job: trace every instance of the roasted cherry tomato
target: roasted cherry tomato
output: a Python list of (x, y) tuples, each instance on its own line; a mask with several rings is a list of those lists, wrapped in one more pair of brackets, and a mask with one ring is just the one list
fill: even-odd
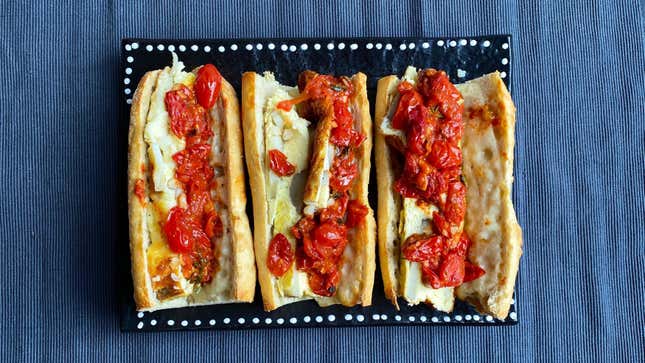
[(402, 251), (404, 258), (413, 262), (422, 262), (432, 258), (441, 256), (442, 250), (443, 250), (444, 238), (440, 236), (429, 236), (421, 234), (416, 234), (408, 237), (405, 242)]
[(286, 155), (280, 151), (276, 149), (268, 150), (269, 164), (270, 169), (277, 175), (280, 176), (289, 176), (294, 174), (296, 169), (295, 165), (291, 164), (288, 160)]
[(190, 252), (195, 244), (206, 244), (210, 243), (210, 240), (204, 231), (193, 221), (189, 217), (181, 207), (173, 207), (170, 211), (163, 229), (168, 240), (169, 246), (174, 252), (183, 253)]
[(279, 277), (284, 275), (288, 271), (292, 264), (294, 259), (294, 253), (288, 240), (283, 234), (279, 233), (272, 238), (269, 245), (267, 259), (267, 266), (273, 275)]
[(216, 102), (220, 94), (222, 85), (222, 78), (217, 68), (211, 64), (206, 64), (199, 69), (197, 73), (197, 77), (195, 81), (194, 88), (198, 103), (205, 108), (208, 109), (212, 108)]
[(357, 200), (350, 200), (347, 207), (347, 218), (345, 223), (347, 227), (352, 228), (359, 225), (363, 220), (368, 213), (368, 208)]

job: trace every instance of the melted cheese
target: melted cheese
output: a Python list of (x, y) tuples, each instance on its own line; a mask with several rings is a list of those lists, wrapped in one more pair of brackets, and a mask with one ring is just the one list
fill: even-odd
[[(267, 167), (266, 177), (268, 212), (268, 222), (272, 227), (271, 236), (281, 233), (288, 239), (295, 252), (296, 242), (290, 232), (290, 228), (297, 223), (301, 216), (298, 210), (302, 207), (291, 198), (295, 189), (301, 189), (296, 185), (302, 182), (305, 176), (301, 174), (307, 168), (309, 156), (307, 152), (310, 146), (309, 122), (299, 116), (293, 107), (289, 112), (275, 107), (280, 101), (293, 98), (298, 94), (295, 88), (280, 86), (274, 81), (275, 87), (263, 104), (264, 142), (266, 151), (276, 149), (284, 153), (289, 161), (296, 166), (296, 173), (291, 176), (279, 177), (268, 168), (269, 160), (265, 160)], [(289, 271), (276, 281), (276, 287), (280, 296), (291, 297), (313, 296), (309, 287), (306, 273), (297, 270), (294, 263)]]
[(148, 156), (151, 162), (152, 186), (150, 193), (153, 207), (147, 208), (147, 225), (150, 232), (150, 244), (147, 249), (147, 254), (149, 270), (153, 282), (161, 277), (155, 276), (157, 266), (169, 260), (175, 284), (174, 288), (182, 292), (179, 296), (184, 296), (192, 292), (192, 285), (184, 279), (178, 255), (170, 250), (161, 229), (162, 222), (169, 211), (178, 204), (178, 200), (185, 201), (181, 187), (174, 178), (176, 165), (171, 156), (185, 148), (185, 141), (174, 135), (170, 128), (170, 119), (165, 107), (164, 99), (166, 94), (176, 83), (181, 83), (191, 86), (194, 81), (194, 75), (183, 71), (184, 65), (178, 61), (176, 55), (173, 54), (173, 68), (166, 67), (159, 75), (156, 86), (151, 98), (151, 102), (144, 131), (144, 139), (148, 147)]

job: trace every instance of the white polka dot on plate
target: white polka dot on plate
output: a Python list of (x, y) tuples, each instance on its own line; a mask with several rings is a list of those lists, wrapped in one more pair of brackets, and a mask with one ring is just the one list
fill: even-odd
[(466, 71), (461, 69), (458, 69), (457, 72), (457, 76), (460, 78), (464, 78), (466, 75)]
[(188, 321), (184, 320), (182, 321), (181, 322), (181, 326), (184, 327), (188, 326)]
[(155, 319), (153, 319), (150, 321), (150, 325), (152, 326), (156, 326), (157, 322)]
[(399, 50), (404, 50), (408, 47), (407, 46), (406, 44), (400, 44), (399, 48), (401, 49)]
[(192, 45), (191, 48), (192, 51), (197, 51), (199, 49), (198, 45)]
[(381, 43), (376, 43), (374, 46), (375, 48), (379, 50), (383, 48), (383, 44)]
[(231, 319), (227, 317), (228, 318), (224, 318), (223, 321), (224, 324), (229, 324), (231, 320)]
[(303, 319), (303, 320), (305, 323), (309, 323), (311, 320), (310, 316), (305, 316)]
[(196, 326), (200, 326), (202, 322), (200, 321), (202, 320), (197, 319), (199, 320), (195, 320), (194, 325)]
[(427, 321), (427, 317), (423, 315), (420, 317), (420, 321), (422, 322), (426, 322)]
[(321, 316), (316, 316), (315, 319), (316, 322), (321, 323), (323, 321), (323, 317)]
[(288, 50), (288, 46), (286, 44), (282, 44), (280, 48), (282, 51), (286, 51)]
[(319, 50), (321, 49), (321, 45), (319, 43), (315, 43), (317, 44), (314, 44), (314, 48), (315, 50)]
[(503, 65), (507, 65), (508, 63), (508, 58), (503, 58), (501, 61), (501, 62)]
[(157, 48), (159, 51), (163, 51), (165, 48), (163, 44), (159, 44), (157, 47)]
[(366, 45), (366, 49), (371, 49), (375, 46), (371, 43), (367, 43)]
[(409, 49), (414, 49), (416, 46), (416, 44), (414, 43), (409, 43), (408, 46)]
[(272, 323), (272, 319), (270, 318), (266, 318), (265, 320), (265, 324), (267, 324), (267, 325)]
[(248, 44), (245, 46), (246, 50), (250, 51), (253, 50), (253, 46), (252, 44)]
[(263, 49), (263, 45), (261, 43), (257, 43), (259, 44), (256, 44), (256, 48), (257, 50), (261, 50)]
[(329, 50), (333, 50), (335, 46), (333, 43), (328, 43), (327, 45), (327, 49)]
[(274, 50), (275, 48), (275, 44), (273, 43), (269, 43), (268, 46), (267, 46), (269, 50)]
[(302, 45), (301, 43), (300, 49), (305, 50), (306, 50), (308, 49), (308, 45), (304, 43)]
[(291, 45), (290, 47), (289, 45), (289, 49), (291, 52), (295, 52), (297, 49), (297, 47), (295, 45)]
[(146, 48), (147, 51), (150, 52), (154, 49), (152, 45), (147, 45)]
[(209, 46), (205, 46), (203, 49), (204, 51), (208, 53), (209, 52), (211, 51), (211, 47)]
[(480, 320), (480, 316), (478, 315), (473, 315), (473, 319), (474, 321), (478, 321)]
[(402, 319), (403, 318), (399, 315), (396, 315), (395, 318), (396, 321), (401, 321)]
[(386, 320), (388, 319), (387, 315), (383, 314), (381, 314), (381, 320)]
[(142, 312), (138, 312), (137, 315), (137, 317), (141, 319), (142, 318), (144, 317), (144, 313)]
[(443, 319), (444, 322), (450, 322), (451, 320), (449, 316), (444, 316)]
[(457, 321), (462, 321), (462, 317), (461, 315), (457, 315), (453, 318)]
[(335, 321), (336, 319), (335, 315), (328, 315), (327, 320), (331, 322)]
[(237, 44), (232, 44), (230, 47), (230, 48), (232, 51), (236, 51), (238, 48)]
[(260, 321), (260, 319), (256, 317), (252, 319), (253, 324), (258, 324)]
[(500, 77), (502, 78), (506, 78), (507, 76), (506, 72), (502, 71), (501, 73), (500, 71)]
[(430, 44), (427, 42), (423, 42), (422, 44), (422, 48), (426, 49), (429, 48)]
[(356, 320), (359, 322), (363, 322), (364, 320), (364, 316), (362, 314), (358, 314), (357, 316), (356, 314)]
[(132, 92), (131, 91), (129, 88), (126, 88), (124, 91), (125, 94), (128, 95)]
[(132, 49), (130, 44), (127, 44), (124, 46), (126, 51), (130, 51)]
[(184, 52), (186, 50), (186, 46), (184, 45), (180, 45), (179, 44), (178, 49), (180, 52)]
[(134, 60), (135, 59), (131, 56), (127, 57), (126, 59), (128, 63), (132, 63)]
[(380, 320), (380, 315), (378, 314), (373, 314), (372, 319), (375, 320)]
[(493, 317), (489, 315), (487, 315), (485, 319), (487, 320), (485, 321), (492, 322), (493, 322)]
[(516, 312), (511, 312), (509, 315), (509, 317), (513, 320), (517, 320), (517, 316)]
[(209, 320), (209, 325), (213, 326), (214, 324), (215, 326), (216, 322), (214, 319), (210, 319), (212, 320)]
[(279, 325), (281, 325), (286, 321), (282, 318), (278, 318), (276, 321), (276, 323)]
[(139, 322), (137, 325), (137, 329), (142, 329), (144, 325), (144, 324), (143, 322)]
[(296, 324), (297, 322), (297, 318), (293, 317), (289, 319), (289, 322), (292, 324)]
[(246, 321), (245, 320), (243, 317), (239, 317), (241, 318), (238, 318), (237, 322), (239, 323), (237, 324), (245, 324)]
[(388, 43), (385, 45), (385, 49), (387, 50), (391, 50), (392, 48), (392, 44)]
[(345, 320), (348, 321), (352, 320), (352, 315), (350, 314), (346, 314), (344, 317)]
[(442, 47), (444, 46), (444, 42), (443, 40), (439, 40), (438, 42), (437, 40), (437, 46)]
[(131, 47), (133, 48), (131, 49), (138, 49), (139, 45), (139, 44), (135, 42), (136, 43), (132, 43)]
[(507, 49), (509, 48), (509, 44), (507, 43), (503, 43), (502, 46), (503, 49)]
[(132, 103), (132, 99), (127, 99), (126, 102), (127, 104), (131, 104)]
[(345, 47), (345, 43), (341, 43), (343, 42), (339, 43), (337, 47), (339, 50), (343, 50)]
[(460, 45), (463, 46), (467, 45), (467, 40), (465, 39), (461, 39), (459, 42)]
[(487, 40), (486, 39), (483, 43), (484, 48), (485, 47), (489, 47), (491, 44), (491, 42)]
[(477, 45), (477, 40), (473, 39), (471, 40), (470, 41), (470, 45), (473, 46)]
[(410, 322), (413, 322), (417, 319), (413, 316), (409, 316), (408, 319)]
[(219, 52), (221, 53), (225, 52), (225, 47), (223, 46), (219, 46), (218, 49)]
[(132, 68), (129, 68), (129, 67), (125, 69), (125, 73), (129, 75), (132, 73)]
[(466, 321), (470, 321), (472, 318), (473, 317), (469, 314), (467, 314), (466, 316), (465, 314), (465, 319)]
[(168, 320), (167, 323), (168, 326), (174, 326), (175, 323), (174, 320), (170, 319), (172, 320)]
[(175, 46), (173, 45), (168, 45), (167, 49), (172, 52), (176, 51), (175, 50)]
[(130, 84), (130, 80), (129, 78), (125, 78), (123, 82), (127, 85), (128, 84)]
[(352, 50), (354, 50), (358, 49), (358, 44), (354, 43), (353, 42), (350, 46), (351, 51)]
[(456, 47), (457, 43), (455, 40), (451, 40), (449, 43), (450, 47)]
[(438, 323), (439, 321), (440, 320), (436, 317), (432, 317), (431, 320), (433, 323)]

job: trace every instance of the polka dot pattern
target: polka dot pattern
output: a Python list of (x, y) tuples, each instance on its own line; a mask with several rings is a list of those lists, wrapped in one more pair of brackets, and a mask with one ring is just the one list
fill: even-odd
[[(511, 69), (510, 47), (510, 38), (501, 41), (496, 37), (489, 38), (484, 37), (466, 38), (376, 41), (350, 40), (328, 40), (279, 43), (268, 41), (236, 43), (225, 41), (200, 42), (184, 44), (152, 41), (123, 43), (122, 47), (124, 64), (121, 90), (127, 105), (132, 105), (132, 95), (141, 76), (145, 71), (137, 62), (137, 57), (149, 57), (172, 52), (189, 52), (192, 57), (209, 54), (216, 59), (217, 53), (224, 54), (237, 52), (240, 57), (248, 53), (283, 52), (289, 54), (297, 52), (315, 52), (337, 54), (346, 54), (350, 52), (403, 52), (411, 54), (432, 54), (437, 51), (452, 55), (459, 49), (463, 47), (481, 52), (491, 52), (495, 50), (498, 54), (498, 69), (500, 77), (508, 81)], [(272, 326), (315, 326), (399, 324), (403, 325), (414, 324), (482, 325), (513, 324), (518, 321), (518, 315), (513, 305), (507, 319), (502, 321), (485, 314), (478, 314), (471, 307), (468, 313), (462, 309), (459, 313), (447, 314), (435, 311), (428, 307), (415, 308), (410, 310), (406, 307), (398, 313), (390, 306), (380, 302), (378, 308), (353, 308), (347, 312), (340, 309), (332, 308), (333, 313), (321, 310), (321, 314), (307, 315), (303, 314), (287, 315), (279, 313), (265, 313), (260, 309), (252, 315), (248, 314), (223, 316), (211, 311), (210, 316), (201, 316), (198, 320), (195, 315), (190, 319), (170, 318), (163, 311), (149, 313), (137, 312), (131, 330), (162, 330), (254, 327), (259, 325)], [(473, 78), (472, 69), (465, 66), (454, 70), (451, 76), (464, 81)], [(176, 317), (182, 314), (172, 315)]]

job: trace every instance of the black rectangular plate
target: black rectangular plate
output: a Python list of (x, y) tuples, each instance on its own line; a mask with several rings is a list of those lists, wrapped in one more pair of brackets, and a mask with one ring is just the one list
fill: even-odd
[[(126, 331), (152, 331), (175, 330), (272, 328), (287, 327), (390, 325), (514, 325), (518, 320), (516, 303), (511, 306), (509, 317), (503, 321), (479, 313), (466, 303), (457, 300), (453, 312), (446, 314), (422, 304), (411, 308), (401, 299), (399, 312), (384, 297), (381, 275), (378, 267), (376, 272), (372, 306), (366, 308), (334, 306), (322, 308), (312, 301), (290, 304), (270, 313), (263, 310), (259, 286), (256, 291), (254, 303), (216, 305), (165, 310), (147, 313), (137, 313), (134, 305), (128, 244), (128, 234), (126, 190), (127, 136), (131, 98), (137, 84), (145, 72), (171, 65), (170, 51), (175, 51), (188, 69), (207, 63), (213, 63), (240, 94), (241, 74), (246, 71), (271, 71), (282, 84), (295, 85), (298, 74), (307, 69), (338, 75), (351, 75), (359, 71), (366, 73), (370, 107), (373, 115), (377, 79), (390, 74), (401, 75), (407, 66), (430, 67), (445, 70), (456, 84), (498, 70), (510, 90), (511, 80), (511, 39), (509, 35), (487, 36), (444, 38), (370, 38), (298, 39), (174, 40), (160, 39), (123, 39), (121, 43), (121, 61), (122, 69), (120, 115), (118, 134), (120, 145), (120, 189), (119, 238), (117, 242), (118, 286), (121, 316), (121, 330)], [(372, 170), (369, 194), (371, 206), (376, 207), (375, 174)], [(249, 192), (247, 209), (252, 223), (252, 211)]]

